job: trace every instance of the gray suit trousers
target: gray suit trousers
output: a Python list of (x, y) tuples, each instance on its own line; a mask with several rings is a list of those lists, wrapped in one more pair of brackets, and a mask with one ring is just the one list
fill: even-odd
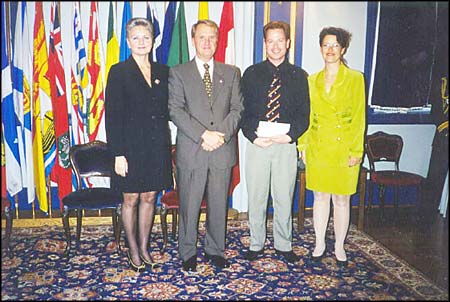
[(191, 169), (182, 169), (177, 166), (177, 176), (179, 199), (179, 255), (181, 260), (184, 261), (197, 254), (197, 246), (200, 205), (205, 192), (207, 202), (206, 225), (206, 234), (204, 244), (205, 252), (210, 255), (224, 256), (225, 246), (227, 209), (228, 207), (228, 191), (231, 173), (231, 168), (219, 169), (212, 167), (206, 167)]

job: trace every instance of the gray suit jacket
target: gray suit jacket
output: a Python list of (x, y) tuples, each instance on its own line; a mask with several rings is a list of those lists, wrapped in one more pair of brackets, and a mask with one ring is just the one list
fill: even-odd
[[(192, 61), (172, 67), (169, 72), (169, 110), (171, 119), (177, 127), (177, 143), (176, 162), (178, 167), (189, 169), (212, 166), (220, 169), (231, 168), (236, 162), (237, 155), (236, 148), (236, 135), (243, 108), (243, 100), (240, 89), (240, 72), (238, 68), (233, 66), (214, 61), (213, 86), (212, 106), (210, 105), (200, 73), (194, 59)], [(201, 146), (202, 142), (201, 136), (206, 129), (225, 133), (225, 143), (219, 148), (211, 152), (204, 151)]]

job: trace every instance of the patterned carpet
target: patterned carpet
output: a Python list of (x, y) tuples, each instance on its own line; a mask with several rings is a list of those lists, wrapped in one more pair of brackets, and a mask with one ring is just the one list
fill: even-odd
[[(218, 271), (205, 260), (201, 246), (204, 238), (204, 229), (202, 224), (199, 240), (198, 272), (189, 274), (182, 271), (176, 243), (170, 240), (165, 254), (160, 255), (159, 250), (162, 240), (159, 225), (155, 225), (152, 246), (152, 257), (163, 266), (158, 271), (137, 273), (128, 268), (125, 251), (119, 256), (115, 251), (111, 226), (88, 226), (83, 228), (79, 248), (73, 244), (70, 260), (62, 258), (65, 245), (63, 227), (14, 228), (12, 244), (15, 255), (11, 258), (2, 254), (2, 279), (1, 300), (285, 300), (448, 300), (448, 294), (433, 284), (424, 276), (352, 225), (346, 243), (349, 264), (347, 268), (337, 268), (332, 248), (334, 240), (331, 222), (327, 240), (327, 253), (321, 263), (315, 264), (309, 258), (315, 240), (310, 218), (307, 218), (304, 233), (294, 232), (293, 244), (294, 250), (302, 259), (295, 265), (287, 264), (274, 253), (270, 221), (264, 256), (251, 263), (242, 258), (249, 244), (249, 229), (246, 221), (228, 221), (226, 258), (232, 263), (229, 268)], [(74, 227), (72, 233), (73, 239), (76, 232)]]

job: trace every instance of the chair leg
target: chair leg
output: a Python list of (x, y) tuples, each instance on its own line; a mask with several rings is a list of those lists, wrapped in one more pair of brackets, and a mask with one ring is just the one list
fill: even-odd
[(369, 213), (371, 209), (372, 205), (373, 197), (374, 185), (375, 184), (371, 182), (369, 183), (368, 202), (367, 213)]
[(385, 186), (383, 185), (379, 185), (379, 194), (381, 210), (381, 216), (383, 220), (384, 218), (384, 213), (385, 197)]
[(80, 244), (81, 231), (82, 225), (82, 211), (81, 209), (77, 209), (77, 236), (76, 241), (77, 239), (77, 244)]
[(177, 209), (173, 209), (172, 212), (172, 239), (175, 240), (176, 238), (177, 227), (178, 211)]
[(398, 210), (398, 186), (394, 186), (393, 191), (394, 189), (394, 215), (397, 216)]
[(166, 246), (167, 246), (167, 236), (168, 238), (167, 229), (167, 211), (168, 211), (164, 206), (161, 208), (160, 219), (161, 217), (161, 222), (163, 237), (163, 244), (161, 249), (160, 252), (161, 255), (164, 254)]
[(62, 215), (62, 221), (66, 237), (66, 248), (64, 252), (63, 256), (66, 257), (69, 255), (70, 251), (71, 240), (70, 237), (69, 216), (69, 209), (65, 207), (64, 207)]
[(6, 217), (5, 244), (7, 251), (7, 252), (11, 257), (12, 255), (12, 250), (10, 244), (10, 239), (12, 231), (13, 217), (13, 215), (10, 207), (6, 207), (4, 212)]
[(115, 239), (116, 249), (116, 250), (119, 255), (121, 250), (120, 245), (121, 225), (121, 217), (120, 212), (121, 214), (120, 204), (117, 208), (113, 210), (112, 218), (114, 234)]

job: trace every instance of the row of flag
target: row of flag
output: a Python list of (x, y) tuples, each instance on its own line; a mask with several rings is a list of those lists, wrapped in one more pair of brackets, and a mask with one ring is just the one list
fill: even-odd
[[(109, 10), (106, 57), (105, 64), (105, 79), (102, 78), (102, 70), (97, 1), (90, 1), (90, 12), (88, 42), (86, 47), (81, 24), (79, 1), (73, 1), (72, 19), (73, 35), (71, 46), (71, 57), (67, 58), (62, 46), (59, 2), (51, 2), (49, 41), (47, 48), (45, 33), (42, 2), (36, 1), (34, 11), (35, 15), (33, 27), (29, 27), (27, 15), (31, 10), (25, 1), (17, 2), (10, 1), (1, 3), (2, 39), (2, 180), (2, 197), (13, 197), (26, 188), (28, 204), (38, 200), (40, 210), (48, 214), (49, 206), (47, 196), (50, 180), (57, 184), (60, 207), (62, 198), (75, 189), (75, 180), (70, 168), (69, 151), (71, 146), (95, 140), (106, 141), (104, 122), (104, 89), (110, 67), (117, 62), (127, 59), (130, 54), (126, 41), (125, 27), (128, 20), (132, 18), (131, 1), (124, 1), (121, 40), (119, 44), (115, 31), (113, 2), (110, 1)], [(159, 18), (153, 2), (147, 2), (147, 17), (154, 25), (154, 35), (153, 60), (171, 66), (187, 62), (189, 55), (184, 6), (184, 2), (170, 1), (165, 11), (164, 24), (160, 29)], [(234, 65), (234, 35), (233, 2), (224, 2), (220, 24), (220, 34), (216, 60)], [(71, 59), (71, 92), (66, 94), (66, 82), (63, 62)], [(200, 1), (198, 15), (198, 19), (209, 19), (208, 2)], [(230, 193), (239, 182), (239, 167), (235, 166)]]

